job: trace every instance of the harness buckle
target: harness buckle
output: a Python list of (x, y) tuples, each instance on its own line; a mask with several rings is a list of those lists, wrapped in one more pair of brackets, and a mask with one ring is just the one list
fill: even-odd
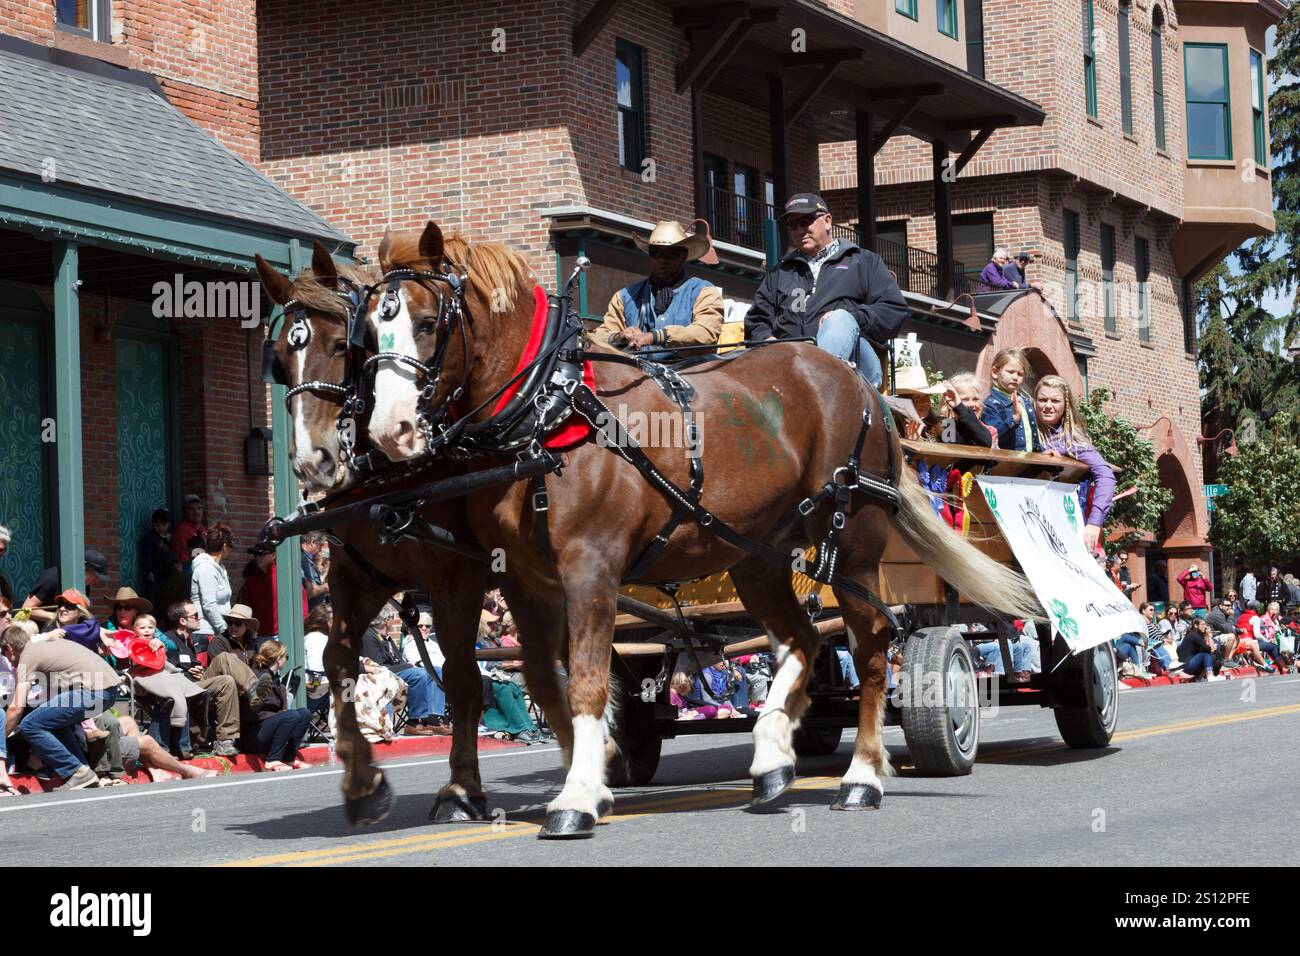
[(832, 527), (836, 530), (842, 530), (845, 525), (845, 516), (843, 512), (837, 510), (832, 517)]
[(815, 505), (811, 497), (809, 497), (802, 500), (797, 506), (798, 513), (802, 516), (806, 517), (811, 514), (815, 507)]
[(580, 383), (580, 379), (576, 378), (565, 379), (563, 386), (563, 390), (566, 397), (572, 397)]
[(532, 505), (534, 512), (545, 512), (549, 510), (549, 498), (548, 493), (544, 490), (539, 490), (532, 495)]

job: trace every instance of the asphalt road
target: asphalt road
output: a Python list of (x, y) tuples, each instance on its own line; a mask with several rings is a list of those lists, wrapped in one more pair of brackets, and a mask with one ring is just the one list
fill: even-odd
[[(391, 816), (374, 828), (356, 829), (344, 823), (335, 768), (76, 793), (39, 795), (0, 801), (0, 834), (9, 860), (48, 865), (86, 865), (89, 846), (95, 859), (150, 865), (698, 865), (704, 853), (711, 868), (762, 864), (1055, 865), (1294, 865), (1298, 851), (1284, 839), (1226, 839), (1211, 817), (1225, 806), (1254, 808), (1242, 826), (1265, 826), (1270, 809), (1289, 808), (1300, 785), (1300, 677), (1123, 691), (1119, 731), (1110, 749), (1071, 751), (1059, 740), (1050, 711), (1007, 707), (983, 724), (981, 754), (973, 775), (947, 779), (921, 778), (904, 767), (888, 784), (880, 812), (834, 813), (827, 809), (852, 750), (848, 735), (834, 756), (800, 761), (797, 787), (784, 797), (784, 814), (757, 816), (740, 811), (748, 796), (749, 736), (690, 737), (667, 742), (654, 786), (616, 792), (620, 804), (591, 841), (541, 842), (534, 837), (547, 800), (559, 790), (559, 755), (553, 746), (485, 753), (481, 764), (491, 806), (503, 812), (497, 825), (434, 827), (426, 822), (434, 791), (447, 777), (445, 757), (397, 761), (385, 765), (398, 796)], [(896, 764), (906, 760), (901, 730), (888, 727), (885, 738)], [(1203, 807), (1208, 826), (1195, 825), (1194, 806)]]

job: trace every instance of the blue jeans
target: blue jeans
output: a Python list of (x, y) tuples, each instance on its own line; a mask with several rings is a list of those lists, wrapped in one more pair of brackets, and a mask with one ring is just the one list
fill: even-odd
[(265, 754), (268, 761), (290, 762), (297, 756), (298, 748), (306, 733), (310, 715), (306, 707), (278, 712), (257, 725), (257, 752)]
[(852, 656), (846, 647), (835, 647), (841, 673), (850, 688), (859, 688), (860, 683)]
[(36, 707), (20, 721), (19, 730), (30, 746), (55, 773), (66, 780), (74, 775), (79, 768), (86, 765), (86, 759), (76, 731), (81, 721), (102, 713), (116, 701), (118, 694), (116, 689), (104, 691), (76, 690), (62, 693)]
[(1279, 647), (1276, 643), (1258, 639), (1257, 643), (1260, 650), (1267, 660), (1271, 662), (1276, 667), (1279, 661)]
[(880, 387), (883, 377), (883, 371), (878, 357), (869, 341), (861, 334), (857, 321), (847, 310), (837, 309), (825, 313), (821, 318), (816, 337), (818, 347), (856, 365), (859, 374), (874, 387)]
[(173, 728), (171, 724), (155, 716), (149, 725), (148, 732), (163, 749), (172, 752), (174, 738), (176, 748), (183, 752), (192, 751), (190, 725), (188, 720), (179, 728)]
[(1150, 653), (1152, 658), (1160, 662), (1166, 672), (1172, 667), (1172, 660), (1167, 649), (1162, 644), (1151, 649)]
[(1129, 660), (1135, 667), (1142, 668), (1141, 648), (1142, 640), (1138, 634), (1126, 634), (1115, 640), (1115, 653), (1120, 660)]
[[(408, 697), (407, 712), (408, 720), (423, 720), (431, 717), (444, 715), (446, 707), (445, 692), (438, 682), (434, 681), (422, 666), (412, 666), (396, 673), (408, 686)], [(435, 668), (440, 678), (442, 673)]]
[(1191, 677), (1197, 677), (1204, 673), (1208, 675), (1213, 666), (1213, 659), (1211, 655), (1205, 652), (1201, 652), (1194, 655), (1186, 664), (1184, 673)]
[[(1016, 673), (1033, 670), (1033, 649), (1028, 641), (1016, 641), (1009, 644), (1012, 656), (1013, 669)], [(1005, 670), (1001, 656), (1001, 649), (998, 642), (985, 642), (976, 645), (976, 649), (985, 662), (993, 667), (996, 674), (1004, 674)]]

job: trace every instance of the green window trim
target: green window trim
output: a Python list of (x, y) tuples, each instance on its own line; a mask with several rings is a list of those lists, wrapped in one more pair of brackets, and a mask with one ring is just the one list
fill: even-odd
[(1147, 343), (1151, 342), (1149, 283), (1149, 242), (1144, 238), (1138, 236), (1135, 240), (1135, 267), (1137, 286), (1139, 311), (1138, 318), (1138, 330), (1140, 342)]
[(1066, 283), (1066, 300), (1067, 322), (1076, 325), (1082, 325), (1078, 308), (1078, 264), (1079, 242), (1079, 215), (1072, 210), (1066, 209), (1063, 216), (1064, 222), (1063, 248), (1065, 261)]
[(1163, 53), (1163, 34), (1164, 18), (1160, 7), (1155, 7), (1152, 14), (1151, 52), (1153, 87), (1153, 117), (1156, 148), (1162, 152), (1167, 150), (1165, 107)]
[[(644, 97), (644, 53), (641, 47), (620, 39), (616, 39), (616, 101), (618, 120), (618, 134), (619, 162), (621, 167), (638, 172), (642, 172), (642, 166), (647, 154), (646, 141), (646, 121)], [(620, 91), (620, 68), (625, 69), (628, 75), (628, 90), (627, 103), (623, 102)]]
[(1114, 227), (1103, 223), (1100, 230), (1102, 274), (1103, 280), (1103, 306), (1105, 331), (1113, 334), (1117, 333), (1115, 284), (1114, 279), (1114, 272), (1116, 252)]
[(1250, 53), (1252, 100), (1252, 123), (1254, 143), (1254, 157), (1257, 164), (1266, 167), (1268, 158), (1265, 123), (1264, 62), (1262, 54), (1252, 49)]
[(959, 22), (957, 6), (958, 0), (936, 0), (936, 17), (939, 33), (954, 39), (959, 38)]
[(1122, 127), (1124, 133), (1132, 135), (1134, 131), (1132, 101), (1131, 50), (1130, 23), (1131, 5), (1129, 0), (1119, 0), (1117, 25), (1118, 33), (1118, 48), (1120, 75), (1120, 88)]
[(1087, 115), (1095, 119), (1098, 117), (1098, 108), (1094, 38), (1094, 12), (1092, 0), (1082, 0), (1081, 18), (1083, 30), (1085, 88)]
[(918, 9), (918, 0), (895, 0), (895, 11), (900, 14), (915, 21), (919, 20)]
[[(1184, 61), (1185, 97), (1187, 112), (1188, 160), (1233, 160), (1233, 154), (1228, 46), (1224, 44), (1204, 43), (1184, 43)], [(1191, 79), (1187, 66), (1187, 61), (1189, 50), (1208, 49), (1219, 51), (1221, 55), (1224, 99), (1192, 99), (1190, 83)], [(1201, 105), (1221, 106), (1223, 110), (1222, 115), (1222, 131), (1225, 148), (1220, 154), (1192, 152), (1192, 107)]]

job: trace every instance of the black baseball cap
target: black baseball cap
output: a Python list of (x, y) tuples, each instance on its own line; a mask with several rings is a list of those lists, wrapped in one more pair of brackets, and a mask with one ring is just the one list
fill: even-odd
[(825, 201), (820, 195), (813, 193), (800, 193), (793, 196), (788, 200), (783, 209), (782, 218), (794, 215), (816, 215), (830, 212), (829, 207)]
[(108, 574), (108, 564), (107, 559), (102, 553), (92, 549), (86, 548), (84, 554), (84, 565), (97, 575), (104, 576)]

